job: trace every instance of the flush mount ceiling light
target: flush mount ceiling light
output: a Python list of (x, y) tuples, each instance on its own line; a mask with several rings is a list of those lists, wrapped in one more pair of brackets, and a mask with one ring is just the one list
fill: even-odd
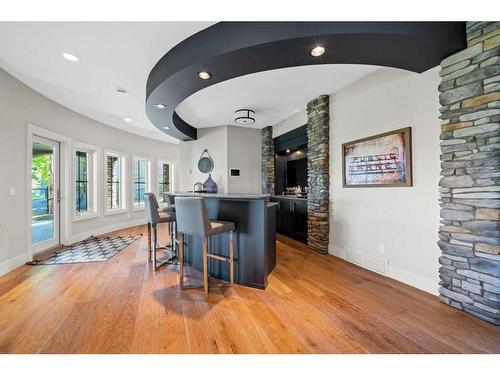
[(79, 58), (73, 54), (69, 53), (63, 53), (62, 56), (67, 60), (73, 62), (78, 62), (79, 60)]
[(311, 50), (310, 54), (314, 57), (318, 57), (324, 54), (326, 50), (324, 47), (320, 46), (317, 46)]
[(155, 106), (155, 108), (162, 110), (166, 109), (167, 108), (166, 105), (160, 103), (158, 104), (153, 105)]
[(211, 78), (211, 73), (205, 71), (202, 71), (198, 72), (199, 79), (200, 78), (204, 80), (207, 80)]
[(164, 129), (167, 130), (171, 129), (170, 128), (170, 127), (166, 125), (161, 127)]
[(132, 122), (132, 119), (131, 118), (127, 118), (127, 117), (123, 119), (123, 121), (128, 123)]
[(236, 124), (245, 125), (251, 125), (255, 123), (255, 111), (248, 109), (240, 109), (235, 111), (235, 122)]

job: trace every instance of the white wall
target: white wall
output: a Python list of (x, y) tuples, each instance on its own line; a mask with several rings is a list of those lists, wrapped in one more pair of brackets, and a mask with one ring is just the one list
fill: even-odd
[(303, 109), (299, 111), (273, 126), (273, 139), (292, 130), (304, 125), (308, 122), (306, 110)]
[(198, 162), (204, 149), (207, 149), (210, 156), (213, 160), (214, 164), (214, 168), (211, 174), (212, 179), (216, 182), (221, 193), (227, 192), (227, 126), (220, 126), (218, 127), (202, 128), (198, 129), (198, 139), (194, 141), (181, 142), (180, 146), (181, 170), (181, 175), (180, 190), (185, 191), (193, 190), (194, 184), (198, 182), (204, 183), (209, 175), (201, 173), (198, 169)]
[[(438, 186), (440, 169), (439, 152), (439, 134), (438, 67), (421, 74), (417, 74), (393, 69), (381, 69), (369, 75), (331, 97), (330, 157), (331, 167), (331, 215), (330, 248), (331, 252), (342, 257), (347, 257), (369, 268), (374, 267), (380, 271), (384, 270), (384, 261), (388, 264), (387, 275), (435, 294), (438, 286), (438, 259), (440, 252), (436, 244), (439, 221)], [(413, 187), (391, 188), (342, 188), (342, 143), (408, 126), (412, 126), (413, 166)], [(383, 245), (384, 250), (379, 251), (379, 245)]]
[[(26, 163), (27, 123), (32, 124), (70, 138), (74, 141), (97, 146), (102, 153), (105, 148), (128, 153), (128, 176), (131, 176), (131, 154), (149, 156), (153, 158), (153, 170), (156, 171), (156, 160), (159, 158), (179, 161), (179, 145), (156, 141), (109, 127), (72, 111), (52, 101), (31, 89), (4, 71), (0, 69), (0, 165), (2, 169), (2, 177), (0, 181), (0, 275), (25, 262), (29, 243), (26, 231), (29, 221), (27, 221)], [(130, 211), (125, 213), (104, 217), (104, 195), (102, 182), (99, 191), (99, 217), (92, 219), (70, 223), (67, 242), (115, 228), (126, 227), (144, 221), (144, 211)], [(131, 206), (130, 181), (127, 181), (129, 207)], [(9, 192), (10, 187), (16, 187), (16, 196), (10, 196)], [(67, 204), (69, 196), (63, 197), (62, 205)], [(101, 157), (100, 168), (104, 164)]]
[[(199, 172), (197, 164), (203, 150), (207, 149), (214, 162), (214, 168), (211, 174), (212, 178), (217, 184), (220, 192), (256, 193), (260, 192), (261, 159), (261, 135), (260, 130), (243, 128), (234, 126), (221, 126), (217, 127), (203, 128), (198, 129), (198, 140), (180, 143), (180, 191), (191, 191), (196, 182), (205, 182), (209, 175)], [(239, 168), (241, 177), (230, 177), (230, 168)]]
[[(257, 129), (250, 129), (233, 126), (228, 126), (228, 192), (233, 193), (261, 193), (261, 175), (262, 153), (261, 149), (262, 141), (261, 131)], [(240, 177), (235, 177), (230, 175), (230, 168), (240, 169)]]

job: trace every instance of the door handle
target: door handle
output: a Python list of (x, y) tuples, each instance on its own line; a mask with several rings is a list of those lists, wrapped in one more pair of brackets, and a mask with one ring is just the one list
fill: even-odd
[(61, 201), (61, 194), (60, 189), (57, 189), (56, 194), (56, 199), (58, 203)]

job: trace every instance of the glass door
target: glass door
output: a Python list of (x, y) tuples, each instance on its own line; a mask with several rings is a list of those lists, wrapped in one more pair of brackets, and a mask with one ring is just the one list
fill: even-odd
[(59, 209), (60, 197), (59, 174), (59, 143), (42, 137), (33, 136), (32, 149), (32, 163), (31, 167), (32, 183), (32, 239), (33, 253), (35, 254), (60, 244), (59, 235)]

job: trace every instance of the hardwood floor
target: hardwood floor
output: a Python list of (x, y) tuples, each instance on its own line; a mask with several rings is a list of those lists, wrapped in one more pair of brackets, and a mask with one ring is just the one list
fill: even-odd
[(210, 290), (210, 302), (204, 302), (202, 290), (179, 291), (176, 269), (172, 267), (153, 272), (147, 261), (146, 226), (116, 232), (121, 234), (144, 233), (143, 237), (108, 261), (104, 263), (48, 266), (24, 266), (0, 278), (0, 353), (483, 353), (500, 353), (500, 327), (479, 320), (440, 303), (436, 297), (333, 257), (316, 254), (295, 241), (279, 236), (277, 265), (270, 277), (268, 288), (264, 291), (239, 286)]

